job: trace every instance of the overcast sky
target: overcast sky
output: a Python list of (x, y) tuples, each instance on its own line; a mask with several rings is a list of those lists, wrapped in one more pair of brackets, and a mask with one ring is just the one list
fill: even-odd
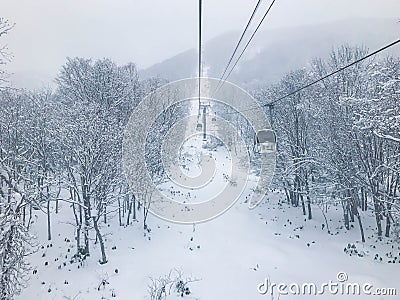
[[(198, 0), (26, 0), (1, 0), (0, 15), (17, 24), (10, 34), (0, 42), (7, 44), (14, 57), (12, 62), (7, 67), (10, 72), (30, 72), (37, 74), (55, 74), (67, 56), (76, 56), (98, 58), (109, 57), (118, 63), (135, 62), (141, 69), (188, 49), (197, 47), (197, 24)], [(400, 0), (277, 0), (264, 24), (262, 29), (297, 26), (332, 21), (347, 18), (365, 17), (386, 18), (400, 18)], [(204, 30), (204, 40), (208, 40), (230, 30), (243, 28), (248, 19), (257, 0), (203, 0)], [(271, 0), (264, 0), (259, 12), (263, 13)]]

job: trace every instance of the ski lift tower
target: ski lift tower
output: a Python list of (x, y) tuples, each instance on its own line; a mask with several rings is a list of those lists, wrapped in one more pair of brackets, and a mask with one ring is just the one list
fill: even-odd
[[(201, 94), (208, 94), (206, 91), (202, 92), (203, 89), (208, 91), (209, 87), (205, 85), (201, 86), (201, 82), (199, 79), (199, 109), (198, 111), (199, 119), (202, 113), (202, 125), (199, 121), (197, 125), (197, 130), (203, 130), (203, 141), (207, 141), (207, 137), (206, 130), (207, 132), (206, 122), (208, 111), (209, 111), (211, 106), (210, 101), (209, 99), (203, 99), (201, 98)], [(207, 77), (207, 68), (205, 65), (204, 61), (201, 61), (200, 75), (202, 75), (202, 77)]]

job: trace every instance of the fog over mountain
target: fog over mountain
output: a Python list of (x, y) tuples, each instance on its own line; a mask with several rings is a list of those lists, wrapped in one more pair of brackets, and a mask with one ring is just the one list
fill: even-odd
[[(278, 81), (285, 73), (291, 70), (308, 66), (311, 60), (316, 57), (326, 57), (334, 47), (344, 44), (352, 45), (362, 45), (373, 51), (395, 40), (400, 32), (400, 24), (397, 20), (389, 19), (349, 19), (343, 21), (310, 26), (296, 27), (259, 31), (254, 39), (231, 75), (229, 80), (244, 87), (255, 87)], [(194, 48), (141, 71), (141, 76), (145, 78), (156, 76), (166, 78), (170, 80), (177, 80), (183, 78), (196, 76), (197, 64), (197, 52)], [(223, 71), (241, 33), (237, 31), (231, 31), (204, 43), (204, 63), (208, 70), (207, 75), (213, 77), (219, 77)], [(400, 53), (397, 47), (392, 50), (384, 53), (383, 55)]]

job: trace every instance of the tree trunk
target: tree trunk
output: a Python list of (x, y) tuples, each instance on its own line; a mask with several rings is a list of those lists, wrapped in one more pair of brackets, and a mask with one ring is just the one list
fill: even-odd
[(332, 233), (330, 231), (328, 220), (326, 216), (326, 214), (323, 207), (320, 207), (322, 213), (324, 218), (327, 229), (328, 234)]
[(129, 225), (130, 223), (130, 218), (132, 211), (132, 202), (129, 198), (129, 194), (127, 197), (128, 197), (128, 211), (126, 225)]
[(348, 200), (342, 200), (342, 204), (344, 220), (344, 224), (346, 229), (349, 230), (350, 228), (349, 221), (349, 217), (348, 212), (349, 214), (348, 204)]
[(387, 207), (386, 220), (385, 237), (389, 237), (390, 236), (391, 220), (391, 215), (390, 208), (391, 210), (391, 206), (388, 202)]
[(374, 192), (373, 197), (374, 207), (376, 223), (377, 225), (377, 231), (378, 237), (381, 237), (382, 235), (382, 230), (381, 215), (381, 211), (380, 202), (377, 195)]
[(30, 228), (32, 216), (32, 203), (30, 203), (29, 208), (29, 217), (27, 226), (27, 230), (31, 229)]
[(365, 241), (365, 236), (363, 227), (362, 222), (361, 216), (358, 210), (357, 206), (355, 202), (352, 202), (351, 211), (352, 209), (352, 214), (356, 216), (358, 220), (360, 231), (361, 237), (363, 244)]
[(284, 190), (288, 204), (290, 204), (290, 197), (285, 181), (286, 183), (285, 179), (283, 182), (284, 188)]
[(51, 240), (52, 236), (51, 238), (51, 218), (50, 205), (50, 201), (51, 200), (47, 199), (47, 234), (48, 240)]
[(136, 198), (134, 194), (133, 197), (133, 219), (136, 220)]
[(356, 205), (356, 200), (353, 193), (352, 194), (349, 188), (347, 191), (347, 195), (349, 203), (348, 208), (349, 209), (350, 221), (353, 222), (355, 221), (354, 216), (354, 212), (353, 207), (357, 206)]
[(309, 179), (308, 181), (309, 176), (307, 170), (304, 171), (305, 177), (304, 175), (305, 183), (305, 188), (307, 201), (307, 205), (308, 219), (311, 220), (312, 218), (311, 200), (309, 186)]
[[(149, 196), (148, 202), (147, 209), (145, 205), (143, 205), (143, 222), (144, 230), (148, 229), (147, 228), (147, 223), (146, 223), (149, 210), (149, 208), (151, 203), (151, 199)], [(144, 203), (146, 203), (145, 201)]]
[(303, 215), (306, 215), (307, 214), (306, 211), (305, 205), (304, 198), (302, 193), (300, 193), (301, 204), (302, 206)]
[[(23, 223), (26, 227), (25, 222), (26, 224), (26, 206), (24, 206), (23, 209)], [(1, 213), (1, 206), (0, 208), (0, 215)], [(1, 188), (1, 184), (0, 186)]]
[(363, 244), (365, 241), (365, 236), (363, 227), (361, 217), (359, 213), (356, 215), (357, 217), (360, 229), (361, 236)]
[(312, 218), (312, 213), (311, 204), (311, 200), (309, 195), (307, 195), (307, 201), (308, 215), (308, 219), (311, 220)]
[(89, 255), (90, 251), (89, 238), (89, 231), (91, 215), (90, 216), (91, 212), (90, 213), (91, 208), (90, 201), (86, 193), (84, 193), (83, 199), (84, 207), (85, 205), (84, 212), (84, 217), (85, 221), (84, 228), (84, 238), (85, 248), (84, 250), (86, 255)]
[(105, 250), (104, 241), (99, 229), (98, 224), (98, 222), (97, 217), (93, 217), (93, 222), (94, 228), (96, 232), (96, 235), (100, 244), (102, 258), (99, 262), (101, 263), (99, 264), (103, 264), (107, 263), (107, 260)]
[(362, 211), (366, 211), (367, 209), (367, 199), (366, 192), (364, 188), (365, 187), (361, 187), (361, 192), (360, 190), (361, 198), (361, 209)]
[(118, 198), (118, 212), (119, 226), (122, 226), (122, 222), (121, 209), (121, 203), (119, 195), (117, 198)]
[(59, 177), (58, 184), (58, 190), (56, 198), (55, 209), (55, 213), (58, 214), (59, 210), (59, 197), (61, 193), (61, 177)]

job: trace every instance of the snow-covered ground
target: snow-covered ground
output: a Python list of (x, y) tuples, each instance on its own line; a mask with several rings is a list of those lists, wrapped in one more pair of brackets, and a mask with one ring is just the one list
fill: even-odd
[[(39, 215), (34, 227), (43, 248), (29, 258), (32, 265), (37, 271), (36, 275), (31, 275), (30, 284), (18, 299), (100, 299), (111, 299), (113, 290), (117, 299), (148, 299), (147, 287), (150, 282), (149, 277), (155, 278), (168, 274), (170, 270), (177, 269), (183, 272), (184, 276), (201, 279), (189, 285), (193, 293), (188, 299), (269, 299), (267, 295), (261, 296), (257, 290), (257, 285), (268, 278), (273, 282), (294, 283), (312, 282), (319, 283), (336, 280), (336, 274), (342, 271), (347, 272), (350, 282), (370, 283), (377, 287), (395, 287), (400, 290), (399, 276), (400, 264), (387, 263), (389, 259), (384, 254), (389, 251), (399, 257), (400, 248), (391, 249), (383, 242), (377, 243), (377, 250), (371, 247), (375, 242), (371, 228), (367, 228), (368, 241), (363, 246), (359, 241), (359, 232), (356, 228), (348, 232), (343, 229), (335, 229), (336, 235), (330, 235), (320, 226), (323, 222), (322, 216), (314, 208), (314, 220), (308, 221), (301, 215), (300, 210), (279, 202), (279, 194), (275, 194), (251, 212), (243, 202), (238, 203), (229, 211), (212, 221), (194, 226), (172, 224), (150, 216), (149, 222), (152, 232), (145, 234), (139, 222), (125, 228), (117, 225), (115, 221), (105, 231), (109, 232), (106, 243), (109, 262), (105, 265), (98, 265), (99, 254), (98, 244), (93, 246), (91, 257), (81, 266), (76, 263), (70, 264), (70, 258), (75, 252), (73, 237), (73, 226), (66, 224), (74, 217), (65, 203), (62, 208), (62, 213), (54, 217), (54, 240), (47, 242), (45, 238), (45, 215)], [(343, 251), (347, 244), (354, 242), (358, 249), (367, 253), (364, 257), (350, 256)], [(367, 299), (399, 299), (399, 296), (377, 297), (372, 296)], [(110, 282), (103, 288), (97, 289), (103, 278)], [(373, 260), (376, 253), (383, 257), (382, 261)], [(372, 216), (365, 216), (366, 223), (372, 223)], [(331, 225), (341, 225), (337, 220), (332, 220)], [(330, 298), (327, 295), (321, 295), (320, 299)], [(289, 295), (281, 299), (292, 299)], [(340, 218), (339, 212), (336, 219)]]
[[(185, 299), (219, 300), (276, 299), (331, 299), (335, 297), (342, 299), (365, 299), (366, 296), (333, 296), (326, 290), (325, 294), (314, 296), (284, 295), (272, 297), (269, 293), (262, 295), (257, 289), (267, 278), (270, 282), (292, 284), (315, 283), (318, 287), (323, 283), (338, 282), (337, 276), (338, 272), (346, 272), (349, 282), (373, 285), (372, 292), (377, 288), (397, 288), (397, 296), (368, 296), (368, 299), (400, 299), (400, 245), (393, 246), (388, 240), (378, 241), (374, 235), (372, 212), (362, 214), (368, 242), (361, 244), (358, 224), (348, 231), (342, 226), (340, 206), (331, 206), (328, 215), (331, 234), (328, 233), (322, 213), (318, 206), (313, 206), (313, 219), (308, 221), (299, 208), (292, 207), (284, 202), (284, 193), (272, 191), (256, 209), (249, 210), (246, 202), (251, 188), (251, 183), (237, 203), (224, 214), (211, 221), (195, 225), (176, 225), (150, 215), (147, 222), (151, 230), (144, 230), (141, 219), (126, 227), (119, 226), (117, 214), (106, 225), (102, 224), (102, 231), (105, 235), (108, 264), (99, 265), (100, 252), (99, 245), (92, 242), (90, 257), (82, 263), (70, 262), (76, 251), (74, 237), (74, 217), (68, 203), (61, 203), (60, 213), (52, 216), (53, 241), (46, 241), (46, 215), (37, 211), (32, 227), (37, 236), (40, 250), (29, 257), (32, 268), (29, 285), (17, 299), (151, 299), (148, 290), (152, 280), (168, 275), (172, 270), (172, 277), (181, 272), (183, 279), (188, 278), (194, 280), (188, 284), (191, 292)], [(227, 184), (226, 176), (231, 167), (231, 158), (223, 146), (216, 151), (201, 149), (202, 137), (198, 135), (185, 144), (181, 168), (186, 175), (197, 176), (199, 172), (198, 164), (200, 155), (211, 155), (216, 161), (216, 170), (212, 181), (206, 188), (188, 191), (178, 185), (167, 182), (160, 186), (166, 195), (175, 197), (177, 201), (192, 203), (203, 200)], [(173, 289), (167, 299), (182, 299)], [(343, 251), (350, 245), (349, 251)]]
[[(105, 234), (108, 258), (108, 263), (104, 265), (97, 264), (100, 254), (99, 245), (91, 244), (91, 256), (82, 264), (69, 262), (76, 251), (74, 238), (73, 215), (67, 203), (61, 203), (61, 212), (53, 217), (53, 241), (46, 241), (46, 216), (39, 211), (34, 219), (33, 230), (37, 235), (40, 247), (39, 251), (28, 258), (33, 268), (29, 285), (17, 299), (124, 299), (150, 299), (148, 289), (151, 279), (167, 275), (172, 270), (183, 272), (183, 277), (199, 280), (188, 284), (192, 293), (184, 299), (220, 300), (225, 299), (271, 299), (270, 295), (261, 295), (256, 288), (267, 278), (273, 283), (314, 283), (318, 285), (324, 282), (337, 281), (337, 272), (347, 272), (348, 282), (369, 283), (378, 288), (397, 288), (397, 296), (369, 296), (368, 299), (399, 299), (400, 287), (400, 248), (389, 246), (386, 240), (377, 242), (373, 232), (373, 217), (370, 213), (362, 215), (368, 238), (364, 246), (360, 241), (357, 224), (348, 232), (341, 225), (341, 208), (333, 206), (329, 214), (332, 234), (328, 234), (326, 228), (322, 229), (323, 217), (318, 207), (313, 206), (314, 220), (307, 220), (301, 213), (301, 209), (292, 207), (283, 202), (283, 194), (276, 192), (268, 195), (260, 206), (253, 210), (248, 209), (244, 199), (240, 199), (229, 211), (214, 220), (194, 226), (172, 224), (149, 215), (148, 223), (152, 232), (144, 231), (141, 221), (126, 227), (118, 226), (118, 217), (114, 217), (102, 230)], [(350, 255), (343, 250), (349, 243), (354, 244), (358, 252), (364, 252), (365, 256)], [(312, 296), (281, 295), (280, 299), (311, 299)], [(314, 296), (318, 299), (329, 299), (333, 297), (327, 294)], [(167, 299), (182, 299), (173, 292)], [(397, 256), (396, 263), (387, 263), (394, 259), (387, 256)], [(365, 296), (354, 296), (354, 299), (365, 299)], [(100, 284), (104, 280), (108, 282), (104, 286)], [(336, 296), (343, 300), (348, 297)]]

